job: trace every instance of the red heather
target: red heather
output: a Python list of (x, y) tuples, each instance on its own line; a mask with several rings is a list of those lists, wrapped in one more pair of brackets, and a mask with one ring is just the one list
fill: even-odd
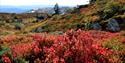
[[(27, 60), (35, 62), (50, 63), (111, 63), (115, 62), (117, 63), (117, 61), (113, 61), (112, 55), (114, 51), (110, 49), (102, 47), (102, 43), (107, 40), (113, 38), (120, 36), (120, 34), (116, 33), (103, 32), (99, 31), (84, 31), (80, 30), (76, 31), (70, 30), (68, 31), (62, 35), (51, 35), (44, 33), (46, 34), (36, 34), (32, 36), (33, 38), (33, 42), (31, 43), (24, 43), (18, 44), (14, 46), (11, 47), (12, 49), (13, 54), (16, 58), (16, 56), (20, 56), (25, 58), (29, 57), (31, 57)], [(124, 41), (123, 39), (122, 41)]]
[(10, 57), (8, 57), (4, 54), (2, 57), (2, 59), (3, 63), (11, 63), (11, 60), (8, 58)]

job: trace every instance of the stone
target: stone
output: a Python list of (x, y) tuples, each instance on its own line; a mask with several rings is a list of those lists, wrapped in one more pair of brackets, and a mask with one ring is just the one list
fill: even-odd
[(38, 27), (36, 32), (42, 32), (43, 31), (42, 27)]
[(92, 23), (92, 29), (97, 30), (101, 30), (102, 28), (100, 24), (98, 23)]
[(39, 27), (34, 29), (30, 32), (37, 32), (38, 33), (43, 31), (42, 27)]
[(45, 17), (43, 16), (36, 16), (36, 22), (43, 21)]
[(108, 22), (106, 29), (107, 30), (112, 32), (116, 32), (120, 31), (120, 27), (117, 21), (118, 20), (112, 19), (111, 18)]

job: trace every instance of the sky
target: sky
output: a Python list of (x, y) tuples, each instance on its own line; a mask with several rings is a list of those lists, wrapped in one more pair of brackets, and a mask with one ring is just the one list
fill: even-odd
[(90, 3), (88, 1), (90, 0), (0, 0), (0, 5), (4, 5), (13, 6), (22, 6), (35, 5), (55, 5), (55, 3), (59, 3), (57, 4), (64, 6), (69, 6), (80, 5)]

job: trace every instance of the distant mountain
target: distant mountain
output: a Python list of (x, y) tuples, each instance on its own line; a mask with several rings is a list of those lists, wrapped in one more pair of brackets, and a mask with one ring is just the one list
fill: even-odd
[[(44, 13), (53, 14), (54, 12), (54, 11), (53, 7), (48, 7), (44, 8), (32, 9), (26, 12), (27, 13)], [(73, 9), (73, 7), (60, 7), (60, 12), (61, 14), (65, 14), (66, 13), (68, 9)]]
[(32, 6), (0, 6), (0, 13), (22, 13), (32, 9), (42, 8), (47, 7), (52, 7), (52, 5), (34, 5)]
[[(55, 6), (53, 5), (35, 5), (31, 6), (0, 6), (0, 14), (1, 12), (6, 13), (26, 13), (24, 12), (30, 13), (34, 12), (43, 13), (50, 13), (50, 14), (54, 12), (53, 7)], [(61, 12), (64, 13), (66, 9), (72, 8), (70, 7), (65, 7), (67, 6), (63, 7), (65, 6), (60, 6)]]
[(53, 14), (54, 12), (53, 8), (51, 7), (46, 7), (48, 8), (44, 8), (32, 9), (26, 12), (27, 13), (46, 13)]

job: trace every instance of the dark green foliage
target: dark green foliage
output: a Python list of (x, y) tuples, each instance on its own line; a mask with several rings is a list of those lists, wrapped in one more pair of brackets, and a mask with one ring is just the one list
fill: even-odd
[(84, 23), (78, 23), (77, 25), (77, 29), (83, 29), (84, 27)]
[(73, 10), (71, 13), (75, 13), (79, 14), (80, 13), (80, 9), (78, 4), (76, 8), (75, 6)]
[(86, 30), (90, 30), (91, 28), (91, 23), (90, 22), (86, 22), (85, 24), (84, 22), (84, 29)]
[(9, 53), (11, 53), (11, 49), (4, 46), (0, 45), (0, 63), (2, 63), (2, 59), (1, 61), (2, 55), (3, 57), (5, 53), (10, 59), (12, 59), (12, 55)]
[(67, 15), (64, 19), (67, 19), (68, 20), (72, 18), (72, 16), (71, 15)]
[(23, 60), (22, 58), (18, 57), (19, 58), (15, 59), (15, 63), (27, 63), (24, 58)]
[(0, 21), (0, 26), (4, 26), (5, 25), (5, 21)]
[(72, 8), (68, 8), (67, 10), (66, 8), (66, 13), (72, 13), (73, 11), (73, 9)]
[(95, 0), (89, 0), (90, 4), (95, 3), (97, 1)]
[(38, 22), (44, 19), (44, 16), (40, 15), (37, 15), (36, 18), (37, 18), (36, 22)]
[(23, 24), (21, 23), (14, 23), (14, 25), (16, 30), (21, 30), (23, 28)]
[(118, 13), (123, 14), (125, 13), (125, 5), (121, 6), (120, 12)]
[(113, 16), (119, 11), (120, 5), (119, 3), (115, 2), (109, 2), (109, 4), (108, 2), (104, 8), (104, 12), (103, 10), (104, 14), (104, 17), (102, 18), (106, 19), (109, 18)]
[(7, 56), (10, 52), (12, 50), (4, 46), (0, 45), (0, 56), (3, 56), (6, 52)]
[(121, 8), (121, 4), (117, 2), (112, 1), (108, 1), (104, 3), (100, 3), (96, 5), (100, 6), (97, 11), (97, 14), (100, 16), (101, 20), (105, 20), (110, 18), (114, 16), (115, 15), (117, 15)]
[(53, 29), (51, 25), (46, 25), (41, 28), (43, 28), (43, 32), (48, 32), (52, 30)]
[(125, 13), (125, 4), (123, 7), (122, 5), (122, 9)]

